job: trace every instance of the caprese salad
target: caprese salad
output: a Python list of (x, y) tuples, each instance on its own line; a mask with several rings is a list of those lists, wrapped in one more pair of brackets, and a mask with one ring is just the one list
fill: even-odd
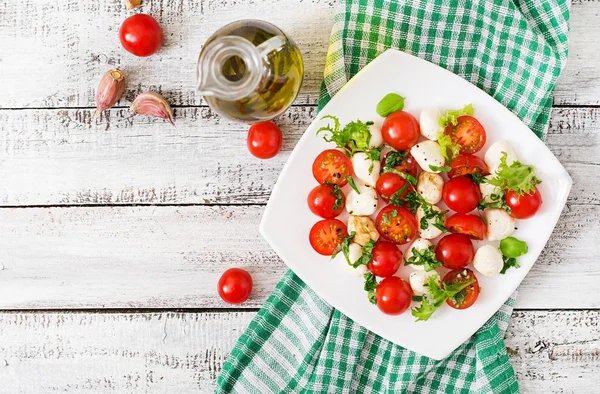
[[(328, 115), (323, 117), (328, 123), (317, 131), (333, 147), (320, 153), (314, 160), (311, 172), (318, 183), (308, 194), (307, 202), (311, 212), (323, 219), (314, 224), (309, 233), (310, 244), (318, 254), (335, 257), (341, 253), (343, 263), (352, 272), (363, 277), (368, 299), (384, 313), (394, 315), (404, 313), (414, 301), (412, 312), (417, 321), (428, 319), (444, 303), (455, 309), (467, 309), (477, 301), (480, 289), (475, 272), (487, 276), (503, 274), (512, 267), (519, 268), (517, 258), (528, 252), (527, 244), (511, 236), (515, 228), (515, 220), (527, 219), (535, 215), (542, 203), (534, 168), (519, 161), (512, 146), (504, 141), (495, 141), (482, 156), (481, 151), (486, 143), (486, 130), (474, 115), (474, 109), (470, 104), (458, 110), (425, 109), (421, 112), (418, 120), (411, 114), (403, 110), (404, 98), (391, 92), (377, 104), (376, 112), (384, 119), (379, 128), (374, 122), (357, 120), (342, 126), (336, 117)], [(413, 268), (407, 278), (400, 277), (399, 269), (402, 265)], [(485, 240), (495, 242), (475, 248), (472, 240)], [(349, 215), (346, 223), (338, 219), (345, 209)], [(387, 204), (378, 210), (381, 201)]]

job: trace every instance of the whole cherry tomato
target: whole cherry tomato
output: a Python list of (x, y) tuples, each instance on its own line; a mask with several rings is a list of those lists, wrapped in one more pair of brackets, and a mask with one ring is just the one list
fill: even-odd
[(384, 313), (390, 315), (399, 315), (408, 309), (412, 300), (413, 293), (409, 284), (401, 278), (394, 276), (383, 279), (377, 286), (375, 293), (377, 306)]
[(375, 275), (381, 277), (388, 277), (394, 275), (400, 267), (402, 263), (402, 254), (396, 245), (390, 242), (380, 240), (376, 242), (372, 252), (373, 259), (366, 267)]
[(337, 217), (343, 210), (345, 206), (345, 197), (343, 191), (330, 184), (323, 184), (315, 187), (309, 194), (307, 200), (310, 210), (316, 215), (326, 219), (331, 219)]
[(247, 147), (252, 155), (260, 159), (269, 159), (277, 155), (280, 150), (282, 143), (282, 134), (280, 128), (272, 122), (262, 122), (251, 125), (247, 139)]
[(416, 144), (420, 135), (420, 128), (418, 123), (414, 116), (407, 112), (401, 111), (390, 114), (384, 121), (381, 130), (384, 141), (393, 148), (400, 151), (407, 150)]
[(437, 259), (441, 262), (444, 267), (451, 269), (457, 269), (462, 268), (471, 263), (474, 257), (474, 249), (471, 241), (465, 234), (450, 234), (442, 238), (438, 243), (435, 249)]
[[(376, 189), (379, 194), (383, 200), (387, 203), (389, 203), (392, 197), (406, 197), (410, 190), (409, 185), (407, 180), (396, 174), (391, 172), (388, 172), (381, 175), (378, 179), (376, 183)], [(399, 191), (403, 189), (402, 192)], [(397, 192), (399, 192), (396, 196)]]
[(218, 292), (221, 298), (226, 302), (230, 304), (240, 304), (246, 301), (249, 297), (251, 293), (253, 284), (252, 278), (248, 272), (239, 268), (232, 268), (225, 271), (220, 278), (218, 282)]
[(534, 216), (542, 205), (542, 199), (541, 194), (538, 189), (534, 186), (535, 189), (532, 193), (528, 194), (517, 195), (514, 191), (507, 191), (504, 197), (507, 205), (511, 208), (512, 212), (511, 214), (514, 218), (521, 219), (526, 219)]
[(442, 196), (444, 201), (449, 208), (459, 213), (467, 213), (476, 208), (481, 200), (481, 193), (479, 188), (469, 176), (459, 176), (449, 180), (443, 187)]
[(133, 54), (140, 57), (146, 57), (152, 55), (161, 48), (163, 40), (163, 33), (161, 28), (157, 21), (151, 16), (143, 14), (137, 14), (127, 18), (122, 24), (119, 31), (119, 38), (124, 49)]

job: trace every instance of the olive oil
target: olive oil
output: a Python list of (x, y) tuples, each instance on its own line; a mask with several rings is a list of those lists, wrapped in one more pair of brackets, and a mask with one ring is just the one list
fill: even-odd
[[(284, 112), (292, 103), (300, 90), (304, 71), (302, 57), (296, 45), (278, 28), (265, 22), (253, 20), (246, 20), (232, 23), (220, 29), (206, 42), (199, 59), (199, 74), (200, 84), (199, 88), (210, 107), (223, 116), (233, 119), (251, 123), (270, 120)], [(218, 42), (224, 38), (239, 37), (245, 39), (253, 46), (236, 45), (236, 43), (244, 44), (244, 40), (238, 39)], [(230, 56), (220, 54), (219, 51), (230, 51)], [(215, 61), (210, 64), (206, 63), (218, 58), (222, 61)], [(211, 91), (211, 82), (217, 85)], [(207, 80), (212, 74), (214, 81)], [(221, 49), (215, 49), (218, 43)], [(252, 46), (257, 50), (252, 50)]]

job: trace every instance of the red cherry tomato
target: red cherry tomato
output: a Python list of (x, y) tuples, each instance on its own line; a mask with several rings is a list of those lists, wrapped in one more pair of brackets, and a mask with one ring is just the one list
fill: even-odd
[(376, 218), (376, 226), (378, 231), (383, 238), (397, 244), (404, 244), (413, 240), (418, 232), (418, 226), (416, 218), (410, 211), (403, 207), (397, 207), (392, 205), (388, 205), (379, 212)]
[(479, 188), (470, 177), (464, 176), (459, 176), (449, 180), (443, 187), (442, 196), (445, 203), (450, 209), (459, 213), (467, 213), (475, 209), (481, 200), (481, 193)]
[(328, 256), (332, 255), (334, 251), (342, 242), (344, 237), (348, 236), (346, 224), (336, 219), (326, 219), (318, 222), (311, 228), (309, 236), (310, 244), (317, 253)]
[[(394, 173), (389, 172), (381, 175), (378, 179), (376, 183), (376, 189), (379, 194), (386, 203), (389, 203), (391, 197), (404, 197), (410, 192), (408, 181), (400, 176)], [(396, 193), (400, 191), (403, 187), (404, 188), (403, 192), (396, 196)]]
[(161, 27), (153, 17), (143, 14), (137, 14), (127, 18), (122, 24), (119, 31), (119, 38), (124, 49), (133, 54), (140, 57), (146, 57), (152, 55), (161, 48), (163, 40), (163, 35)]
[(384, 121), (381, 130), (384, 141), (395, 149), (401, 151), (409, 149), (417, 143), (420, 135), (420, 128), (416, 118), (407, 112), (401, 111), (390, 114)]
[(247, 147), (252, 155), (260, 159), (269, 159), (277, 155), (280, 150), (282, 143), (282, 134), (280, 128), (272, 122), (262, 122), (251, 125), (248, 133), (247, 142)]
[(451, 233), (457, 233), (466, 235), (472, 239), (481, 240), (485, 238), (487, 231), (486, 223), (484, 221), (479, 215), (457, 213), (447, 219), (445, 226)]
[(450, 165), (451, 169), (448, 175), (451, 178), (464, 175), (475, 174), (488, 175), (489, 173), (487, 166), (484, 161), (480, 158), (474, 155), (466, 154), (457, 157), (451, 161)]
[(389, 315), (399, 315), (409, 308), (412, 298), (413, 293), (409, 284), (401, 278), (394, 276), (383, 279), (378, 285), (375, 292), (377, 305), (380, 311)]
[(475, 282), (470, 285), (463, 290), (461, 296), (446, 300), (446, 303), (453, 308), (458, 309), (466, 309), (473, 305), (477, 298), (480, 292), (480, 288), (476, 277), (471, 269), (459, 269), (448, 272), (444, 277), (442, 281), (446, 284), (462, 283), (471, 279), (475, 279)]
[(395, 274), (402, 264), (402, 254), (396, 245), (390, 242), (379, 240), (376, 243), (372, 251), (373, 260), (366, 266), (374, 275), (381, 277), (389, 277)]
[(418, 164), (412, 155), (408, 152), (397, 152), (389, 151), (384, 157), (381, 163), (381, 167), (384, 168), (388, 160), (399, 154), (405, 153), (404, 159), (400, 163), (395, 165), (393, 168), (401, 172), (412, 175), (413, 177), (417, 177), (419, 167)]
[(219, 279), (217, 288), (220, 296), (224, 301), (230, 304), (240, 304), (246, 301), (249, 297), (251, 293), (253, 284), (252, 278), (248, 272), (239, 268), (232, 268), (225, 271)]
[(353, 172), (352, 162), (350, 160), (343, 152), (335, 149), (328, 149), (319, 154), (313, 163), (312, 169), (313, 175), (318, 182), (322, 184), (325, 183), (336, 184), (341, 187), (345, 186), (348, 182), (345, 176), (351, 176)]
[(461, 147), (460, 154), (472, 154), (477, 152), (482, 149), (486, 141), (486, 131), (476, 118), (468, 115), (457, 117), (457, 125), (449, 124), (445, 130), (445, 134), (450, 136), (453, 142), (457, 143)]
[(517, 195), (514, 191), (507, 191), (504, 197), (507, 205), (511, 208), (512, 211), (511, 216), (518, 219), (526, 219), (535, 215), (541, 206), (542, 202), (541, 192), (534, 186), (535, 190), (530, 194)]
[(444, 267), (451, 269), (455, 269), (462, 268), (471, 263), (474, 257), (474, 249), (471, 241), (465, 234), (450, 234), (442, 238), (438, 243), (435, 249), (437, 259), (441, 262)]
[[(308, 205), (311, 211), (316, 215), (326, 219), (331, 219), (337, 217), (343, 210), (345, 206), (345, 197), (343, 192), (338, 188), (337, 193), (334, 186), (329, 184), (325, 184), (323, 185), (319, 185), (312, 189), (307, 198)], [(337, 208), (334, 207), (337, 200)], [(338, 201), (338, 195), (341, 201)]]

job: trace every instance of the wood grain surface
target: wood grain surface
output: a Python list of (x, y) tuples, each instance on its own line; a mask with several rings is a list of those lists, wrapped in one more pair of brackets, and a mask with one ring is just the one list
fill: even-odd
[[(254, 312), (181, 313), (57, 313), (0, 313), (0, 394), (43, 394), (57, 392), (96, 393), (212, 393), (217, 376), (237, 338), (256, 313)], [(522, 393), (597, 393), (597, 374), (600, 369), (599, 311), (530, 311), (514, 313), (506, 340), (508, 350)]]
[[(146, 0), (138, 11), (153, 15), (164, 29), (164, 48), (150, 60), (133, 56), (122, 49), (118, 39), (118, 28), (123, 20), (134, 11), (126, 11), (123, 0), (57, 0), (49, 1), (27, 0), (10, 0), (0, 3), (0, 73), (0, 108), (45, 107), (94, 107), (95, 87), (102, 74), (109, 68), (120, 66), (128, 76), (128, 88), (119, 105), (128, 105), (137, 93), (150, 89), (162, 92), (171, 104), (179, 106), (199, 105), (203, 102), (194, 90), (196, 82), (196, 61), (201, 46), (212, 32), (227, 23), (243, 18), (257, 18), (267, 20), (282, 28), (297, 42), (303, 54), (306, 66), (304, 89), (296, 102), (300, 104), (316, 104), (336, 0)], [(597, 60), (597, 39), (600, 35), (600, 2), (575, 0), (572, 6), (569, 60), (556, 90), (555, 104), (564, 105), (600, 105), (600, 64)]]

